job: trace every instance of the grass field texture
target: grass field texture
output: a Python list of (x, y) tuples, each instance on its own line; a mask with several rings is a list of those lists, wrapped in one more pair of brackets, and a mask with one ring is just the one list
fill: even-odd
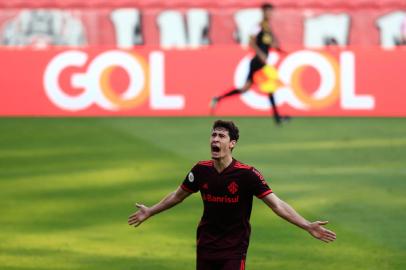
[[(71, 118), (67, 119), (17, 118), (2, 118), (0, 124), (0, 269), (53, 269), (120, 270), (129, 269), (152, 270), (165, 269), (186, 270), (195, 268), (195, 231), (202, 212), (202, 203), (198, 194), (192, 196), (178, 206), (149, 220), (136, 229), (127, 225), (127, 218), (134, 210), (134, 202), (140, 202), (151, 206), (178, 186), (195, 162), (209, 158), (209, 136), (213, 118)], [(241, 161), (253, 165), (262, 172), (277, 195), (289, 203), (300, 213), (310, 220), (330, 220), (328, 228), (334, 230), (339, 238), (329, 245), (316, 240), (305, 232), (279, 218), (259, 200), (255, 199), (252, 217), (252, 233), (246, 269), (356, 270), (406, 270), (406, 119), (336, 118), (296, 118), (282, 128), (275, 127), (270, 118), (234, 118), (240, 129), (241, 138), (233, 155)]]

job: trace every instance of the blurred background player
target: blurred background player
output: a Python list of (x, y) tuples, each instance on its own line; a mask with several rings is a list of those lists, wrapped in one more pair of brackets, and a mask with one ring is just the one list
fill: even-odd
[[(254, 74), (263, 68), (267, 63), (267, 59), (270, 47), (280, 51), (281, 52), (278, 40), (271, 29), (270, 22), (272, 12), (274, 8), (272, 4), (266, 3), (261, 6), (263, 17), (259, 25), (255, 28), (250, 37), (250, 46), (255, 50), (255, 57), (251, 60), (247, 79), (243, 87), (231, 90), (222, 95), (218, 96), (212, 98), (210, 106), (212, 110), (214, 110), (219, 101), (227, 97), (243, 93), (250, 89), (254, 81)], [(276, 104), (273, 92), (268, 93), (275, 123), (279, 125), (285, 120), (290, 119), (287, 116), (283, 117), (279, 114)]]

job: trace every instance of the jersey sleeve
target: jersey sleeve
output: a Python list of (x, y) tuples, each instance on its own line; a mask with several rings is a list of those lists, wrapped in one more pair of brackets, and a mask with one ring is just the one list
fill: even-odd
[(269, 186), (260, 172), (254, 168), (252, 168), (250, 173), (251, 177), (250, 182), (253, 193), (256, 197), (260, 199), (273, 192), (271, 188)]
[(199, 190), (198, 179), (197, 174), (198, 176), (198, 168), (196, 164), (186, 176), (181, 186), (182, 189), (188, 192), (193, 193), (197, 192)]

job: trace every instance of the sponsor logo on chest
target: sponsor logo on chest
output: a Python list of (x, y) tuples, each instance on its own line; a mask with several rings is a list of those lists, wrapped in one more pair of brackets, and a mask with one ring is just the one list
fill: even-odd
[(208, 184), (206, 183), (202, 185), (202, 189), (205, 191), (202, 195), (203, 200), (208, 202), (221, 203), (231, 204), (238, 203), (239, 201), (239, 195), (235, 196), (238, 192), (239, 188), (238, 184), (234, 181), (232, 181), (227, 185), (223, 187), (227, 190), (225, 190), (225, 193), (230, 193), (227, 195), (215, 195), (207, 193), (208, 189)]

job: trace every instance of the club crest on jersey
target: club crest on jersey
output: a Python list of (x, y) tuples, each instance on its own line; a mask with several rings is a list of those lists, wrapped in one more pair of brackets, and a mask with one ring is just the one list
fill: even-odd
[(237, 194), (238, 188), (238, 186), (234, 181), (232, 182), (228, 185), (228, 189), (230, 193), (234, 195), (236, 192)]
[(194, 176), (192, 172), (191, 172), (188, 174), (188, 178), (189, 182), (193, 182), (194, 180)]

